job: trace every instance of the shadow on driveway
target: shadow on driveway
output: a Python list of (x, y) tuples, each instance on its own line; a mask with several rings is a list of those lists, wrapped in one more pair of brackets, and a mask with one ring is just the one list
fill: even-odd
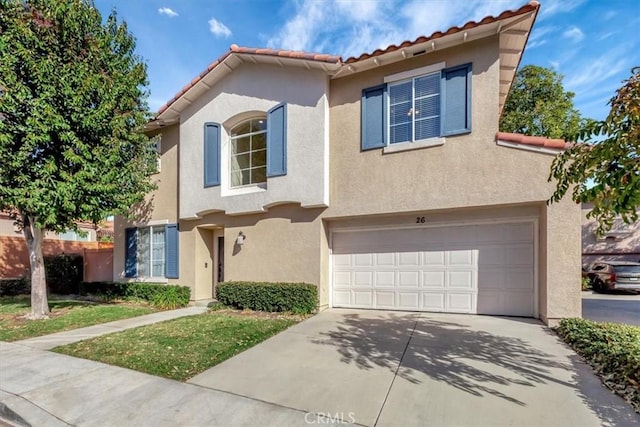
[[(433, 381), (476, 397), (494, 396), (518, 407), (531, 407), (538, 398), (549, 398), (552, 402), (557, 394), (556, 404), (568, 406), (565, 410), (573, 410), (563, 399), (573, 394), (574, 404), (581, 401), (606, 425), (635, 425), (640, 420), (622, 400), (603, 387), (587, 365), (565, 345), (561, 343), (555, 333), (544, 327), (536, 320), (482, 316), (464, 316), (443, 316), (416, 315), (413, 325), (408, 324), (406, 315), (390, 314), (383, 318), (354, 313), (345, 315), (331, 330), (320, 333), (321, 338), (311, 341), (316, 344), (335, 347), (343, 363), (356, 366), (364, 371), (379, 367), (386, 368), (411, 384), (427, 386), (433, 390)], [(406, 341), (404, 353), (398, 354), (398, 345)], [(438, 390), (447, 390), (447, 387), (438, 386)], [(542, 385), (542, 390), (531, 390)], [(569, 413), (564, 419), (572, 419)]]

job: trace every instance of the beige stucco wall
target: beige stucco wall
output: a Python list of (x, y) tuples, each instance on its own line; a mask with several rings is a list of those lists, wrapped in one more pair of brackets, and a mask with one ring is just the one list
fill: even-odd
[[(359, 215), (399, 211), (413, 211), (474, 206), (507, 204), (546, 200), (551, 193), (551, 187), (546, 181), (552, 156), (497, 146), (495, 140), (498, 124), (498, 92), (499, 82), (498, 37), (493, 37), (453, 48), (428, 54), (331, 82), (330, 118), (331, 122), (330, 139), (331, 201), (327, 216)], [(384, 154), (381, 149), (360, 152), (360, 101), (362, 89), (382, 83), (384, 76), (409, 69), (428, 65), (446, 60), (446, 67), (472, 62), (473, 71), (472, 86), (472, 130), (470, 134), (445, 138), (444, 145), (416, 150)]]
[[(548, 254), (539, 260), (539, 314), (545, 318), (580, 315), (579, 298), (580, 208), (573, 203), (565, 202), (547, 208), (544, 204), (553, 191), (553, 184), (546, 182), (553, 155), (498, 146), (495, 140), (499, 117), (498, 102), (499, 80), (498, 37), (492, 37), (449, 49), (428, 54), (351, 76), (331, 81), (330, 116), (330, 161), (331, 179), (330, 206), (324, 215), (326, 219), (407, 212), (425, 215), (442, 210), (450, 211), (485, 206), (505, 207), (532, 203), (544, 208), (540, 214), (540, 240)], [(384, 76), (440, 62), (445, 61), (447, 67), (471, 62), (473, 70), (472, 85), (472, 130), (470, 134), (445, 138), (444, 145), (409, 151), (384, 154), (381, 149), (361, 152), (360, 147), (360, 102), (362, 89), (383, 83)]]
[[(267, 213), (250, 215), (230, 216), (219, 213), (209, 214), (198, 220), (180, 220), (180, 281), (186, 285), (193, 285), (194, 299), (207, 299), (213, 296), (212, 285), (215, 279), (216, 247), (215, 236), (224, 229), (225, 248), (224, 281), (244, 280), (253, 281), (266, 281), (303, 282), (320, 285), (322, 278), (322, 250), (320, 244), (323, 229), (320, 217), (323, 209), (305, 209), (295, 205), (282, 205), (270, 209)], [(242, 247), (234, 244), (240, 231), (247, 237)], [(322, 298), (321, 303), (327, 305), (326, 294)]]
[[(194, 102), (181, 114), (180, 135), (181, 146), (180, 173), (180, 218), (192, 219), (214, 211), (223, 211), (229, 214), (242, 214), (260, 212), (280, 203), (299, 203), (304, 207), (326, 206), (328, 202), (328, 139), (327, 128), (328, 106), (327, 100), (328, 78), (322, 70), (308, 70), (302, 67), (280, 67), (276, 65), (246, 63), (241, 65)], [(229, 130), (244, 120), (262, 114), (282, 102), (286, 102), (287, 128), (287, 175), (267, 178), (266, 189), (256, 187), (230, 188), (230, 152)], [(204, 188), (204, 156), (203, 127), (206, 122), (221, 123), (221, 185)]]
[(541, 232), (544, 236), (541, 252), (545, 259), (544, 267), (540, 272), (540, 282), (544, 292), (541, 302), (541, 319), (553, 327), (562, 317), (581, 317), (582, 313), (581, 298), (581, 260), (580, 256), (581, 248), (580, 207), (568, 197), (560, 202), (547, 207), (543, 211), (543, 218)]
[[(160, 171), (152, 178), (157, 185), (157, 189), (146, 197), (144, 203), (134, 208), (132, 214), (135, 220), (129, 221), (119, 216), (114, 217), (114, 238), (113, 273), (114, 280), (125, 280), (124, 275), (125, 247), (125, 228), (135, 226), (142, 226), (150, 224), (177, 223), (178, 199), (178, 159), (179, 125), (173, 125), (154, 131), (150, 136), (161, 134)], [(169, 283), (180, 282), (170, 278)]]

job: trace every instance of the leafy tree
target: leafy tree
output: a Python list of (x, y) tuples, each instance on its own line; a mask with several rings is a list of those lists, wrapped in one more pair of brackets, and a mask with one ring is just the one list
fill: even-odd
[(567, 139), (578, 132), (583, 121), (579, 112), (574, 107), (573, 101), (574, 93), (565, 91), (562, 82), (563, 76), (550, 69), (533, 65), (527, 65), (519, 70), (505, 104), (499, 127), (501, 131), (553, 138)]
[(155, 166), (154, 144), (143, 134), (143, 127), (148, 119), (146, 66), (135, 52), (135, 41), (124, 22), (119, 23), (114, 10), (104, 22), (91, 0), (0, 0), (0, 209), (13, 212), (24, 233), (29, 252), (32, 293), (30, 318), (46, 318), (49, 312), (42, 248), (45, 231), (59, 232), (69, 229), (77, 230), (76, 221), (83, 220), (96, 223), (111, 214), (124, 212), (155, 187), (149, 178)]
[[(576, 202), (593, 202), (594, 206), (587, 216), (596, 219), (599, 225), (598, 232), (602, 233), (610, 229), (618, 215), (627, 223), (632, 223), (639, 219), (637, 210), (640, 205), (640, 67), (636, 67), (631, 70), (631, 75), (616, 92), (615, 96), (609, 101), (612, 109), (605, 120), (591, 123), (578, 133), (576, 140), (585, 142), (576, 144), (554, 159), (549, 180), (557, 179), (557, 187), (549, 202), (557, 202), (572, 188), (572, 199)], [(589, 139), (596, 140), (589, 144)]]

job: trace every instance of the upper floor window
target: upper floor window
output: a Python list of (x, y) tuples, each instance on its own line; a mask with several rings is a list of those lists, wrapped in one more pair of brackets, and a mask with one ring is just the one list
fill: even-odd
[(440, 136), (440, 73), (434, 73), (429, 75), (419, 77), (389, 85), (389, 143), (393, 144), (404, 142), (417, 141)]
[[(287, 103), (282, 103), (275, 106), (262, 115), (241, 122), (230, 129), (228, 134), (229, 140), (228, 149), (222, 150), (223, 131), (221, 123), (208, 122), (204, 123), (204, 145), (203, 149), (204, 159), (204, 187), (220, 186), (222, 182), (225, 188), (232, 188), (265, 183), (269, 178), (287, 175)], [(224, 156), (229, 165), (229, 173), (223, 177), (221, 165), (226, 164), (220, 160)]]
[(266, 116), (245, 121), (234, 127), (230, 132), (230, 187), (237, 187), (266, 182), (267, 176), (266, 168), (267, 166), (267, 125)]
[(471, 63), (445, 69), (445, 63), (439, 63), (417, 69), (413, 69), (385, 77), (384, 84), (364, 89), (362, 93), (361, 108), (361, 149), (366, 150), (386, 147), (391, 151), (416, 142), (425, 142), (415, 146), (419, 147), (440, 144), (444, 141), (441, 137), (471, 132), (471, 81), (472, 73)]

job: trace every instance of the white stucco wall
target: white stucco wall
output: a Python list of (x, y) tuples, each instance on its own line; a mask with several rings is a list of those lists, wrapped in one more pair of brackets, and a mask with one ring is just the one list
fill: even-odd
[[(180, 218), (185, 219), (200, 217), (208, 212), (223, 211), (229, 215), (264, 211), (271, 206), (286, 203), (299, 203), (304, 207), (328, 206), (328, 78), (324, 72), (297, 67), (284, 68), (275, 65), (259, 64), (242, 64), (217, 83), (206, 93), (200, 97), (182, 113), (180, 128), (180, 166), (179, 170)], [(287, 103), (287, 175), (267, 179), (266, 189), (257, 186), (230, 189), (229, 129), (245, 119), (267, 111), (282, 102)], [(205, 188), (203, 184), (203, 125), (207, 122), (221, 123), (221, 185)]]

